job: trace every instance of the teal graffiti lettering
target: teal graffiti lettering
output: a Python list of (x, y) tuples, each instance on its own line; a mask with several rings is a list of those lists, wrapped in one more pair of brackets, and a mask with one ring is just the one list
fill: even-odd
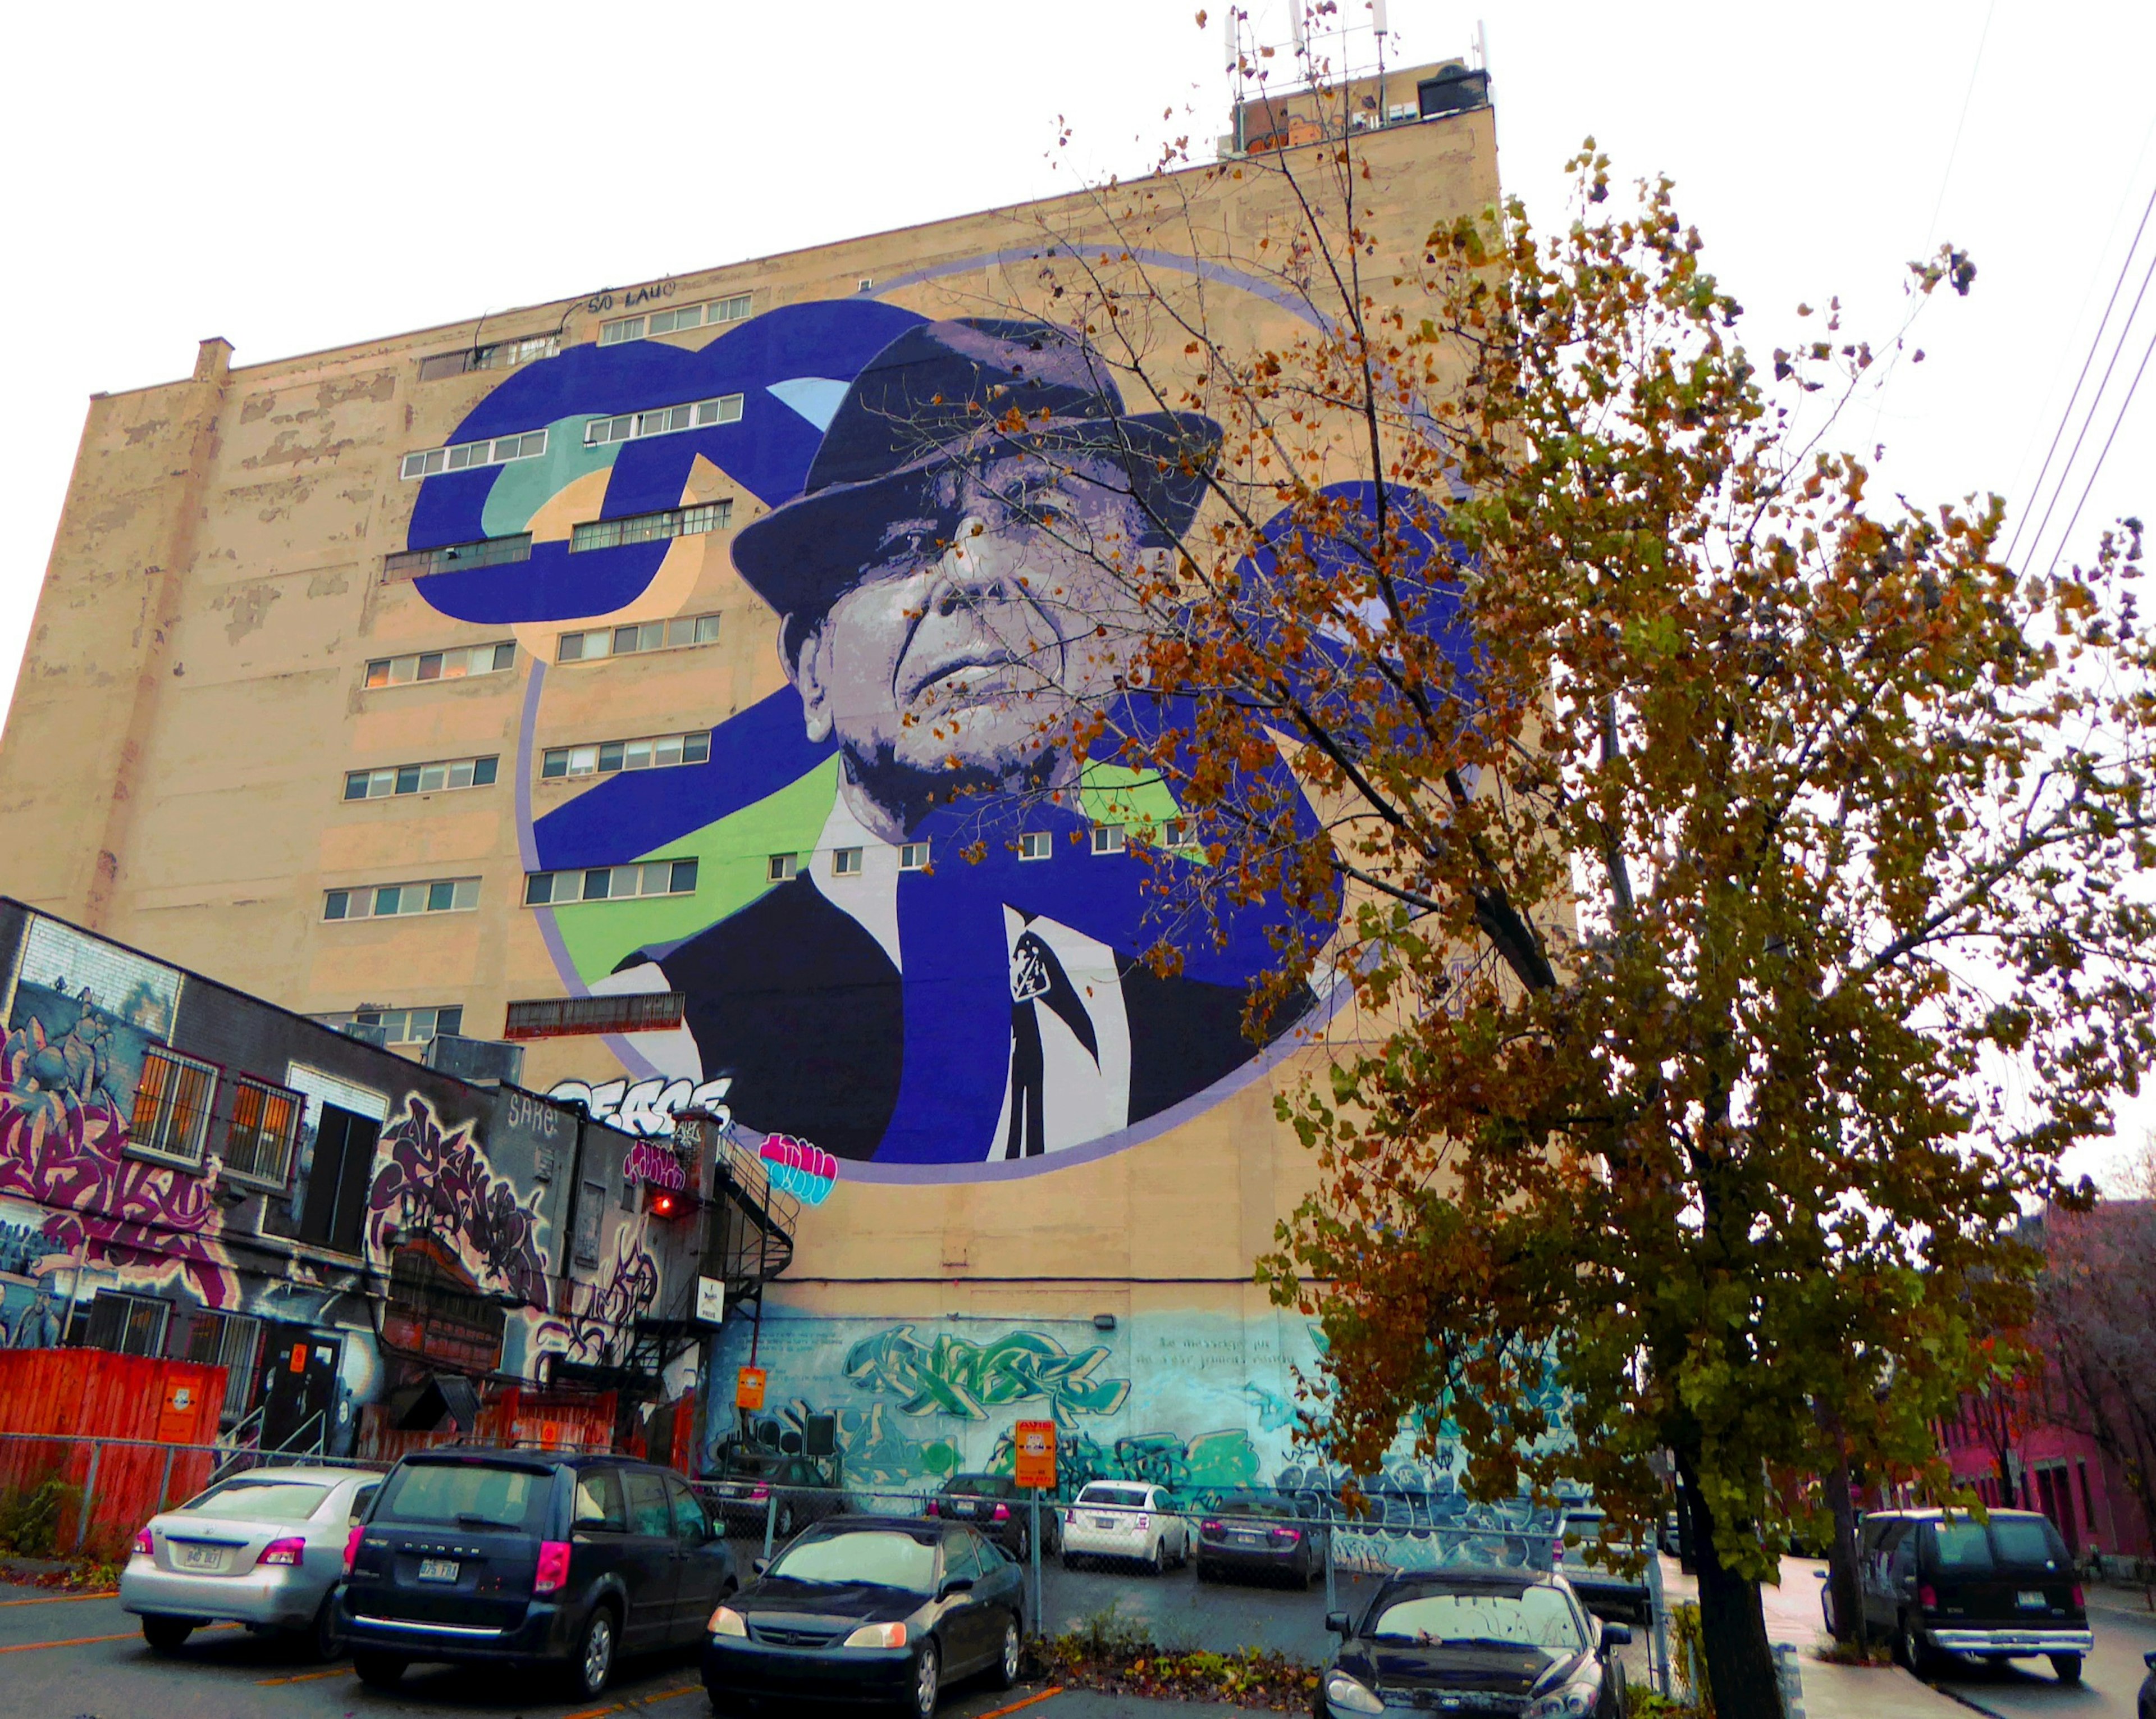
[(903, 1397), (901, 1412), (911, 1415), (941, 1413), (970, 1420), (985, 1420), (990, 1408), (1045, 1401), (1058, 1423), (1068, 1425), (1075, 1415), (1111, 1415), (1121, 1408), (1132, 1389), (1129, 1379), (1092, 1377), (1111, 1354), (1106, 1346), (1096, 1345), (1074, 1354), (1045, 1333), (1016, 1330), (986, 1346), (945, 1333), (924, 1344), (909, 1325), (879, 1332), (854, 1345), (846, 1356), (845, 1372), (856, 1386)]

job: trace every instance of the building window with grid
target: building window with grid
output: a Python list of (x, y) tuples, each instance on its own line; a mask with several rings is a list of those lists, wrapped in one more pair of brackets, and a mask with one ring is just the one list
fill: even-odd
[(569, 548), (573, 553), (702, 534), (729, 528), (733, 502), (729, 499), (613, 520), (590, 522), (573, 526)]
[(82, 1346), (121, 1353), (147, 1356), (162, 1356), (171, 1305), (157, 1298), (100, 1289), (91, 1302), (80, 1342)]
[(914, 872), (927, 871), (930, 862), (930, 843), (924, 841), (901, 844), (899, 854), (899, 869), (902, 872)]
[(864, 850), (860, 847), (835, 848), (832, 854), (832, 872), (834, 877), (850, 877), (861, 875)]
[(797, 876), (798, 872), (798, 856), (794, 853), (769, 855), (767, 861), (767, 881), (774, 883), (790, 881)]
[(657, 896), (691, 894), (696, 888), (698, 862), (695, 859), (675, 859), (587, 869), (526, 874), (526, 905), (538, 906)]
[(1048, 831), (1025, 831), (1021, 833), (1019, 843), (1019, 857), (1023, 861), (1045, 861), (1052, 856), (1052, 838)]
[(739, 421), (742, 416), (744, 396), (737, 394), (663, 408), (588, 420), (583, 439), (587, 446), (598, 446)]
[(367, 664), (363, 685), (369, 689), (438, 681), (452, 680), (506, 671), (514, 666), (516, 647), (513, 641), (373, 660)]
[(132, 1109), (127, 1150), (193, 1167), (201, 1165), (212, 1103), (220, 1071), (214, 1065), (162, 1048), (146, 1050)]
[(424, 1046), (438, 1036), (460, 1036), (462, 1026), (462, 1006), (439, 1006), (404, 1008), (361, 1009), (347, 1012), (313, 1016), (316, 1021), (349, 1036), (380, 1047)]
[(558, 332), (502, 341), (424, 358), (419, 364), (418, 380), (424, 381), (468, 373), (475, 371), (507, 368), (559, 354), (561, 342)]
[(244, 1077), (234, 1081), (231, 1113), (223, 1154), (223, 1169), (229, 1176), (281, 1189), (288, 1181), (291, 1148), (301, 1107), (299, 1094), (265, 1082)]
[(720, 616), (714, 613), (595, 630), (564, 633), (559, 636), (557, 656), (560, 663), (598, 661), (609, 656), (716, 642), (719, 636)]
[(324, 920), (336, 921), (475, 909), (480, 879), (467, 878), (416, 882), (357, 888), (334, 889), (325, 892)]
[(224, 1366), (228, 1375), (220, 1418), (229, 1423), (248, 1413), (261, 1346), (262, 1321), (247, 1315), (198, 1313), (193, 1317), (187, 1335), (187, 1360), (201, 1364)]
[(386, 555), (383, 564), (384, 583), (429, 576), (438, 574), (522, 562), (530, 559), (532, 539), (528, 533), (517, 535), (429, 548), (413, 549)]
[(552, 779), (706, 763), (710, 756), (710, 730), (686, 733), (549, 749), (543, 754), (542, 778)]
[(498, 756), (490, 756), (347, 772), (343, 797), (346, 801), (412, 795), (493, 785), (497, 778)]
[(408, 453), (400, 462), (400, 477), (407, 481), (443, 473), (495, 466), (542, 455), (547, 452), (548, 431), (543, 429), (450, 446)]
[(598, 344), (606, 346), (709, 326), (728, 324), (746, 319), (751, 315), (751, 294), (740, 295), (601, 322)]
[(1091, 830), (1091, 849), (1094, 855), (1116, 855), (1126, 852), (1125, 829), (1122, 825), (1094, 825)]

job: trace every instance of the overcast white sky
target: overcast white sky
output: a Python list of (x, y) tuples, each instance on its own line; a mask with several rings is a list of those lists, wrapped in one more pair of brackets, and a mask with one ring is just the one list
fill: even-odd
[[(1194, 0), (842, 0), (610, 6), (146, 4), (120, 3), (28, 8), (13, 22), (0, 142), (14, 167), (0, 202), (13, 256), (0, 299), (18, 345), (0, 442), (0, 697), (11, 692), (89, 395), (184, 376), (201, 337), (226, 336), (241, 364), (1031, 198), (1069, 184), (1045, 165), (1061, 116), (1083, 164), (1129, 172), (1152, 160), (1166, 107), (1199, 104), (1204, 135), (1225, 126), (1219, 28), (1197, 29)], [(1919, 500), (1994, 488), (2023, 507), (2152, 185), (2156, 9), (2098, 0), (1819, 0), (1800, 8), (1639, 0), (1389, 0), (1396, 64), (1466, 53), (1486, 20), (1504, 182), (1544, 219), (1560, 211), (1564, 157), (1590, 131), (1628, 174), (1667, 171), (1715, 268), (1753, 311), (1747, 339), (1762, 351), (1798, 332), (1790, 307), (1840, 292), (1857, 332), (1885, 334), (1898, 314), (1904, 263), (1949, 236), (1976, 256), (1977, 291), (1927, 312), (1922, 366), (1900, 365), (1875, 419), (1892, 484)], [(2105, 461), (2071, 546), (2086, 553), (2103, 519), (2151, 505), (2156, 397), (2152, 374)], [(2156, 325), (2152, 289), (2043, 544), (2048, 558)], [(1286, 0), (1252, 0), (1260, 33), (1286, 39)], [(2122, 315), (2156, 248), (2155, 221), (2119, 301)]]

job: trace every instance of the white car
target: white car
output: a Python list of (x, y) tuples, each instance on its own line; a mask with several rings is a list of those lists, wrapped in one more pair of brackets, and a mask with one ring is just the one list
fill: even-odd
[(331, 1657), (335, 1645), (328, 1596), (343, 1573), (346, 1541), (382, 1478), (379, 1474), (346, 1469), (293, 1466), (253, 1469), (216, 1483), (186, 1505), (154, 1517), (137, 1535), (119, 1583), (123, 1610), (140, 1615), (143, 1635), (152, 1650), (171, 1653), (197, 1628), (213, 1621), (239, 1621), (257, 1630), (283, 1630), (308, 1639), (321, 1657)]
[(1133, 1560), (1147, 1564), (1157, 1576), (1170, 1563), (1179, 1567), (1188, 1562), (1190, 1547), (1188, 1521), (1177, 1511), (1164, 1488), (1137, 1482), (1096, 1481), (1087, 1484), (1065, 1511), (1061, 1529), (1063, 1564), (1068, 1569), (1086, 1557)]

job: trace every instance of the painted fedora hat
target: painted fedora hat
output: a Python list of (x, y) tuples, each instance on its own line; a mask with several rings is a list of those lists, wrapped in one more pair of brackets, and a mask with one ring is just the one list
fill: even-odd
[(894, 532), (937, 511), (922, 500), (935, 481), (957, 467), (1029, 452), (1058, 464), (1089, 453), (1111, 457), (1160, 535), (1180, 538), (1195, 514), (1222, 437), (1219, 425), (1202, 414), (1174, 412), (1128, 414), (1106, 365), (1080, 336), (1034, 321), (963, 318), (919, 324), (899, 336), (869, 362), (844, 393), (810, 465), (802, 494), (740, 530), (732, 547), (734, 564), (746, 582), (783, 616), (819, 615), (889, 551)]

